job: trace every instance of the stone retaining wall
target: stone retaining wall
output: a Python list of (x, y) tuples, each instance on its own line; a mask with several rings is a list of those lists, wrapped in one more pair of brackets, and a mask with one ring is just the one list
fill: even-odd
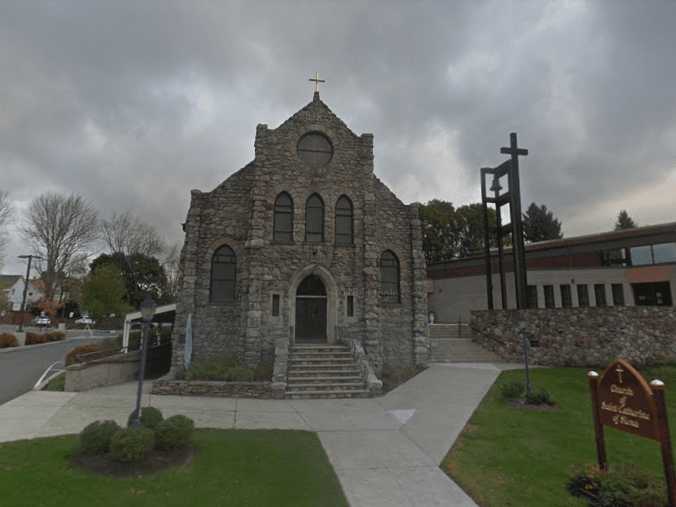
[(177, 395), (217, 397), (238, 398), (279, 399), (284, 398), (285, 390), (274, 390), (271, 382), (235, 382), (201, 381), (163, 380), (153, 381), (152, 394), (159, 395)]
[(127, 354), (119, 354), (81, 364), (74, 364), (66, 368), (65, 391), (79, 392), (98, 387), (118, 384), (135, 380), (139, 369), (139, 361), (138, 352), (131, 352)]
[(637, 365), (662, 363), (676, 360), (676, 311), (673, 307), (605, 307), (514, 310), (472, 311), (471, 322), (475, 341), (508, 361), (522, 362), (523, 358), (522, 340), (519, 327), (522, 322), (532, 343), (529, 354), (532, 363), (550, 366), (589, 366), (604, 365), (618, 357), (622, 357)]

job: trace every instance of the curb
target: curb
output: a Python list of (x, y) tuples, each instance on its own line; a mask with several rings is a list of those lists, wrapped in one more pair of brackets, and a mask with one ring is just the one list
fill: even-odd
[(96, 336), (81, 336), (73, 337), (58, 341), (32, 345), (26, 345), (14, 347), (11, 347), (0, 349), (0, 354), (4, 354), (8, 353), (17, 352), (36, 349), (59, 344), (66, 343), (72, 341), (95, 340), (99, 339), (112, 338), (112, 335)]

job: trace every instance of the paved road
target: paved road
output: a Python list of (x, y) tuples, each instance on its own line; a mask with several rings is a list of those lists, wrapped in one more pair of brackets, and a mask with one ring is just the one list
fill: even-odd
[(79, 345), (107, 338), (111, 335), (100, 337), (77, 338), (43, 346), (29, 347), (0, 353), (0, 405), (30, 390), (47, 367), (56, 361), (63, 360), (67, 352)]

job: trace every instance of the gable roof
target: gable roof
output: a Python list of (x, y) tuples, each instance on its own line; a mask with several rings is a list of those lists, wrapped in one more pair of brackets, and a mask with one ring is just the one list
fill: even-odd
[(276, 128), (279, 129), (293, 123), (305, 114), (313, 110), (323, 110), (336, 120), (340, 126), (350, 133), (353, 137), (360, 137), (352, 131), (343, 120), (332, 111), (325, 102), (321, 100), (318, 92), (314, 92), (313, 100), (306, 105), (291, 116)]
[(21, 275), (4, 275), (0, 274), (0, 289), (7, 289), (14, 285), (17, 281), (23, 278)]

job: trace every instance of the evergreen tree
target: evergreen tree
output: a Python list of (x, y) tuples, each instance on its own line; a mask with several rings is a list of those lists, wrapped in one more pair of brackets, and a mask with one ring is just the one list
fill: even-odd
[(545, 205), (537, 206), (533, 201), (528, 208), (522, 219), (523, 225), (524, 237), (527, 242), (536, 242), (556, 239), (560, 239), (564, 236), (561, 231), (561, 223)]
[(635, 228), (638, 226), (629, 215), (626, 210), (621, 210), (618, 215), (617, 220), (615, 226), (615, 230), (622, 230)]

